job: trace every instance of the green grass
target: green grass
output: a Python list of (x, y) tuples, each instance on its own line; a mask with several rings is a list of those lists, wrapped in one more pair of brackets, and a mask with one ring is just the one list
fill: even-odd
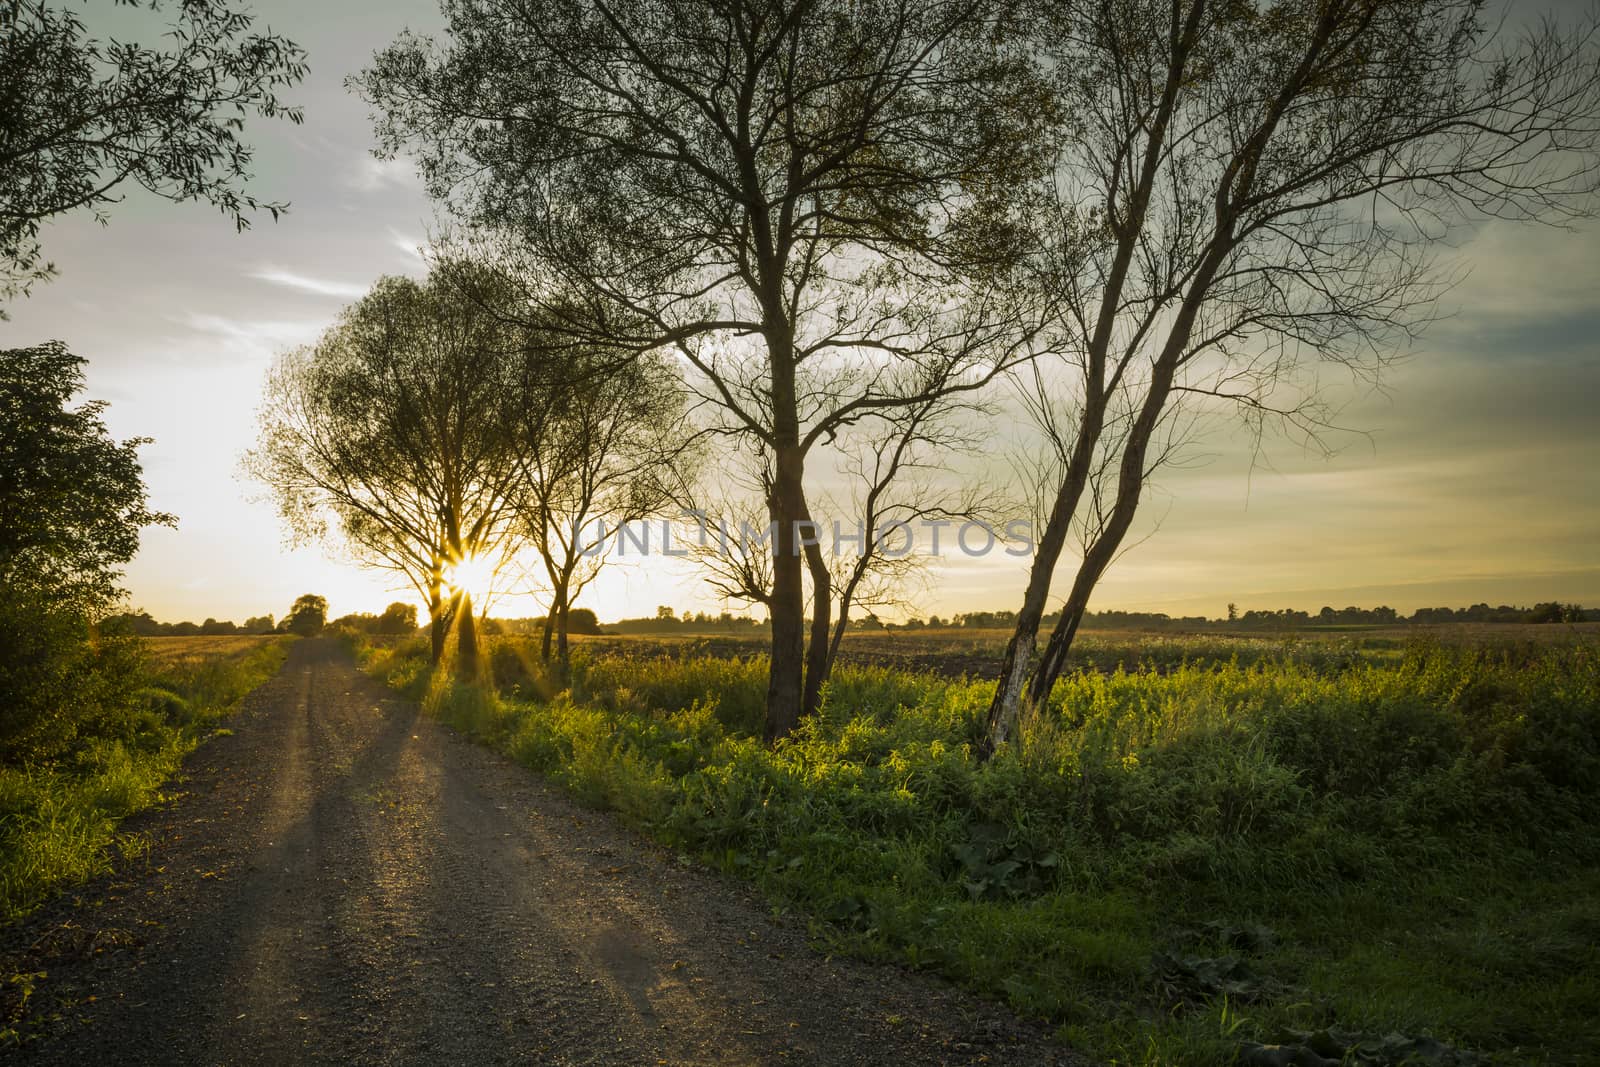
[(144, 845), (137, 837), (117, 832), (120, 819), (160, 801), (162, 785), (179, 769), (182, 759), (217, 728), (217, 723), (244, 695), (275, 673), (287, 654), (287, 641), (275, 640), (230, 655), (193, 659), (153, 668), (145, 687), (134, 694), (141, 707), (132, 717), (130, 735), (125, 738), (89, 737), (66, 758), (32, 766), (0, 766), (0, 922), (10, 922), (24, 915), (64, 887), (111, 870), (116, 855), (139, 851)]
[[(1350, 1063), (1399, 1063), (1413, 1046), (1376, 1044), (1384, 1035), (1429, 1036), (1476, 1055), (1434, 1062), (1600, 1062), (1600, 807), (1600, 645), (1287, 649), (1274, 656), (1163, 641), (1147, 670), (1081, 671), (1063, 681), (1014, 746), (983, 767), (969, 758), (993, 685), (876, 669), (840, 669), (817, 716), (773, 750), (756, 739), (766, 666), (762, 660), (579, 658), (566, 691), (524, 669), (513, 695), (460, 686), (426, 672), (418, 645), (361, 651), (367, 669), (423, 700), (433, 713), (672, 846), (760, 886), (776, 908), (804, 913), (826, 949), (934, 970), (1057, 1026), (1062, 1038), (1104, 1061), (1136, 1063), (1303, 1062), (1247, 1045), (1328, 1028)], [(1367, 1059), (1352, 1050), (1368, 1034)]]

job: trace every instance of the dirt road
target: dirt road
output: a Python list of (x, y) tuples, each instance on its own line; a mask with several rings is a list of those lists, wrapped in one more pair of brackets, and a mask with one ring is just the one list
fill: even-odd
[(149, 856), (0, 933), (0, 969), (45, 972), (33, 1005), (61, 1017), (15, 1055), (18, 1059), (81, 1064), (188, 1063), (912, 1064), (1068, 1062), (1068, 1055), (1001, 1009), (914, 974), (819, 956), (807, 947), (800, 924), (779, 921), (737, 884), (687, 866), (603, 815), (582, 809), (516, 765), (459, 738), (360, 674), (332, 641), (300, 641), (279, 675), (248, 698), (230, 728), (192, 757), (177, 802), (131, 822), (152, 841)]

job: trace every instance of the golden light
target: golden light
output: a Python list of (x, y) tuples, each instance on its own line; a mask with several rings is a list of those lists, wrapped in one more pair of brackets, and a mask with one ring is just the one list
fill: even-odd
[(497, 566), (492, 559), (482, 556), (469, 556), (447, 570), (445, 577), (447, 585), (455, 592), (465, 592), (476, 600), (481, 600), (492, 592), (497, 573)]

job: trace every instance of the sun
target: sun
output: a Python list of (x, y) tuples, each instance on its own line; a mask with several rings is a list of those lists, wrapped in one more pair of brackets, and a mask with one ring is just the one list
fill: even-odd
[(492, 592), (499, 571), (493, 559), (483, 556), (469, 556), (448, 569), (445, 576), (446, 583), (454, 592), (467, 594), (475, 599), (481, 600)]

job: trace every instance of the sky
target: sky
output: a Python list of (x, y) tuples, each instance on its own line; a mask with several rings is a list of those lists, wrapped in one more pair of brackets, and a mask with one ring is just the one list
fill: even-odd
[[(1447, 314), (1376, 388), (1330, 384), (1346, 433), (1331, 457), (1222, 427), (1198, 443), (1183, 466), (1160, 474), (1126, 552), (1102, 582), (1091, 607), (1219, 616), (1231, 601), (1242, 609), (1388, 604), (1406, 613), (1420, 606), (1600, 599), (1600, 224), (1567, 231), (1496, 224), (1481, 227), (1444, 255), (1466, 275), (1440, 306)], [(61, 275), (8, 307), (12, 321), (0, 323), (0, 350), (58, 338), (88, 361), (88, 397), (109, 401), (106, 422), (116, 437), (153, 437), (141, 451), (153, 506), (179, 516), (177, 529), (148, 529), (125, 580), (133, 605), (166, 620), (282, 615), (301, 592), (323, 593), (335, 616), (416, 597), (385, 575), (363, 572), (331, 547), (289, 547), (270, 501), (240, 474), (240, 456), (253, 444), (260, 384), (276, 353), (313, 339), (382, 274), (417, 273), (434, 212), (407, 163), (375, 161), (367, 107), (342, 82), (403, 28), (436, 33), (443, 20), (429, 0), (323, 3), (277, 0), (256, 6), (263, 21), (307, 47), (312, 73), (289, 97), (305, 108), (305, 124), (254, 123), (256, 194), (292, 205), (277, 224), (264, 217), (243, 234), (205, 205), (174, 205), (132, 190), (103, 227), (86, 215), (67, 215), (46, 226), (42, 243)], [(997, 552), (979, 560), (950, 555), (935, 562), (911, 596), (919, 615), (1017, 607), (1027, 563)], [(586, 599), (603, 619), (653, 613), (658, 603), (701, 612), (725, 607), (688, 565), (655, 558), (611, 570)], [(498, 615), (539, 614), (537, 598), (513, 596), (496, 606)], [(1005, 456), (990, 453), (987, 467), (966, 474), (991, 480), (1009, 471)]]

